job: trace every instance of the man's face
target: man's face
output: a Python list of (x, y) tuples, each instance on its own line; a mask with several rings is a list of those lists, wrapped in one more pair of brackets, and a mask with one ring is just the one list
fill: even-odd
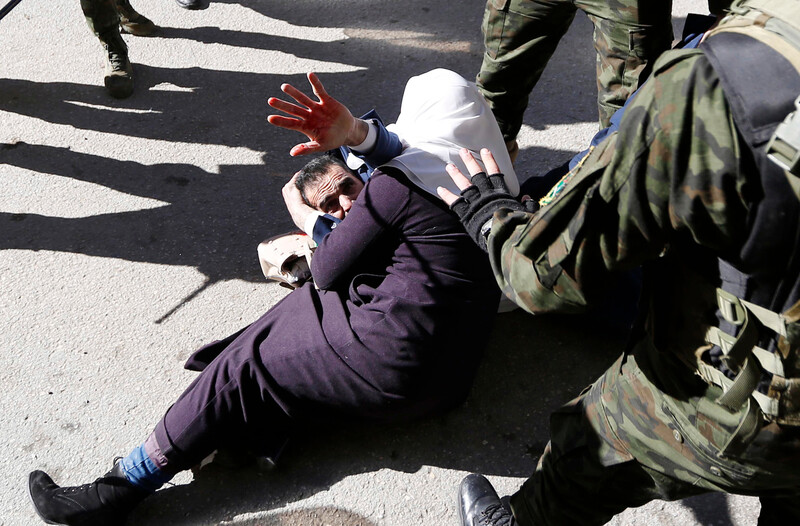
[(353, 201), (357, 198), (364, 186), (363, 182), (347, 170), (337, 165), (332, 165), (327, 172), (314, 183), (307, 186), (304, 191), (305, 197), (311, 206), (322, 212), (343, 220), (350, 209)]

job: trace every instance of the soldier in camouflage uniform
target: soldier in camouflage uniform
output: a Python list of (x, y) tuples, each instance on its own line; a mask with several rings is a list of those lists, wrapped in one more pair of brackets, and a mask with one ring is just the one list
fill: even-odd
[(669, 49), (672, 41), (671, 0), (654, 0), (640, 7), (638, 0), (579, 0), (575, 2), (566, 0), (487, 0), (482, 27), (485, 40), (485, 53), (476, 83), (492, 107), (511, 154), (515, 154), (517, 149), (516, 140), (530, 93), (536, 84), (562, 36), (566, 33), (578, 9), (584, 11), (593, 23), (597, 63), (598, 107), (601, 127), (607, 127), (613, 114), (638, 87), (639, 79), (645, 79), (648, 67), (661, 53)]
[(138, 36), (147, 36), (155, 33), (156, 27), (153, 22), (137, 12), (131, 5), (129, 0), (81, 0), (81, 7), (90, 28), (98, 38), (103, 46), (106, 54), (106, 71), (104, 81), (106, 88), (110, 95), (116, 98), (127, 98), (133, 93), (133, 71), (128, 57), (127, 46), (120, 34), (120, 30)]
[[(642, 320), (624, 354), (591, 387), (551, 416), (551, 438), (534, 473), (504, 507), (486, 479), (473, 473), (460, 486), (463, 525), (601, 525), (623, 510), (655, 499), (672, 500), (712, 491), (760, 496), (760, 524), (800, 524), (800, 158), (800, 74), (800, 0), (744, 0), (733, 5), (729, 14), (698, 49), (669, 52), (656, 62), (653, 75), (629, 105), (618, 131), (591, 151), (579, 167), (567, 175), (552, 200), (533, 213), (509, 197), (496, 180), (481, 173), (473, 177), (474, 187), (456, 171), (450, 171), (464, 191), (460, 198), (441, 191), (477, 242), (485, 244), (499, 285), (521, 306), (532, 313), (580, 311), (597, 297), (609, 274), (644, 265), (645, 279)], [(487, 172), (494, 166), (486, 155)]]

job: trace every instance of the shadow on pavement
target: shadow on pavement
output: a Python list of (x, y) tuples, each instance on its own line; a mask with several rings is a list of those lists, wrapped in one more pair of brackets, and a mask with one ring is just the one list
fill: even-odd
[(280, 195), (284, 174), (272, 172), (263, 165), (239, 166), (221, 165), (218, 173), (210, 173), (194, 165), (165, 163), (149, 165), (72, 151), (67, 148), (16, 143), (0, 145), (5, 163), (39, 172), (98, 184), (126, 194), (163, 201), (165, 205), (147, 209), (72, 218), (20, 213), (0, 213), (3, 234), (0, 238), (0, 249), (51, 250), (122, 259), (131, 261), (195, 267), (213, 281), (237, 278), (252, 281), (264, 280), (257, 262), (256, 247), (262, 239), (292, 227), (290, 219), (283, 207), (272, 207), (266, 196)]
[(728, 512), (728, 507), (727, 498), (724, 494), (718, 493), (711, 493), (703, 495), (689, 498), (682, 501), (683, 505), (691, 510), (695, 518), (699, 524), (710, 526), (735, 526)]

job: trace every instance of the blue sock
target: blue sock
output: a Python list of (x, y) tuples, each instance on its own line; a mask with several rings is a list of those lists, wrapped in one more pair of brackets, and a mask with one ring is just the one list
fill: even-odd
[(154, 492), (171, 479), (172, 475), (166, 474), (154, 464), (146, 452), (143, 444), (137, 447), (127, 456), (122, 458), (120, 461), (122, 468), (128, 481), (140, 488), (150, 492)]

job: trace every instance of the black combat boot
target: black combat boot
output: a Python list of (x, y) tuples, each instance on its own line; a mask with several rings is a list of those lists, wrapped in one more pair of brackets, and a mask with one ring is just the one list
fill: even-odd
[(128, 58), (128, 48), (121, 36), (117, 27), (115, 25), (112, 30), (100, 35), (99, 38), (106, 52), (106, 70), (104, 80), (105, 86), (108, 92), (112, 97), (119, 98), (128, 98), (133, 92), (133, 70), (130, 62)]
[(44, 471), (34, 471), (29, 476), (29, 493), (37, 514), (48, 524), (55, 524), (71, 526), (120, 526), (131, 511), (145, 498), (151, 493), (137, 487), (127, 480), (118, 461), (112, 470), (92, 483), (71, 487), (59, 487)]
[(459, 490), (459, 510), (462, 526), (516, 526), (517, 524), (513, 516), (504, 506), (491, 484), (484, 476), (477, 474), (470, 474), (462, 480)]
[(147, 36), (151, 35), (156, 31), (157, 27), (151, 20), (137, 12), (130, 3), (130, 0), (116, 0), (115, 2), (120, 21), (120, 29), (127, 33), (138, 36)]

